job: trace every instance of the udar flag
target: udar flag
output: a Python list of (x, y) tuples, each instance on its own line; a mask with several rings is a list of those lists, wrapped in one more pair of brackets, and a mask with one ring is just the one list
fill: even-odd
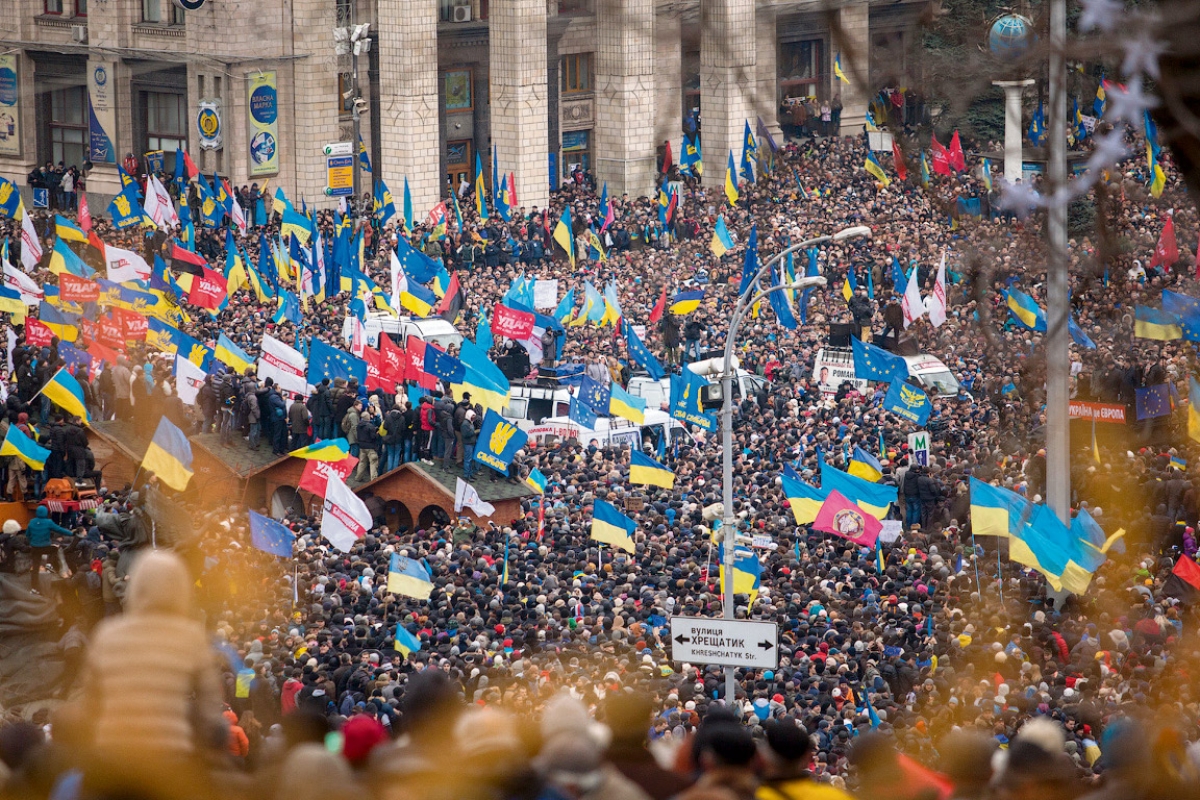
[(358, 540), (365, 536), (372, 524), (372, 517), (364, 502), (352, 492), (341, 478), (333, 474), (327, 480), (321, 527), (321, 535), (340, 551), (348, 552)]
[(813, 528), (848, 540), (863, 547), (874, 547), (881, 529), (881, 524), (877, 518), (865, 512), (836, 490), (831, 490), (812, 524)]

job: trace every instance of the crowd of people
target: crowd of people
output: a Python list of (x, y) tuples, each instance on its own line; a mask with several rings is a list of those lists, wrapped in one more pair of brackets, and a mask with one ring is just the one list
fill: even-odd
[[(981, 797), (1182, 796), (1197, 789), (1200, 729), (1194, 600), (1162, 591), (1177, 558), (1195, 553), (1200, 494), (1182, 466), (1200, 461), (1178, 421), (1144, 430), (1132, 404), (1137, 388), (1170, 382), (1184, 398), (1195, 355), (1190, 343), (1134, 338), (1133, 306), (1157, 303), (1161, 288), (1195, 295), (1196, 210), (1171, 167), (1163, 197), (1151, 198), (1139, 162), (1126, 162), (1094, 203), (1095, 221), (1070, 239), (1072, 312), (1096, 347), (1072, 346), (1072, 397), (1130, 403), (1130, 424), (1118, 435), (1072, 441), (1071, 500), (1110, 532), (1125, 528), (1125, 554), (1111, 553), (1086, 595), (1063, 597), (990, 540), (972, 537), (968, 487), (972, 476), (1041, 502), (1046, 490), (1043, 338), (1009, 316), (1001, 289), (1015, 285), (1044, 306), (1044, 254), (1040, 220), (962, 214), (957, 200), (989, 195), (977, 165), (922, 187), (914, 175), (885, 187), (864, 171), (861, 137), (788, 140), (731, 208), (723, 191), (674, 171), (675, 217), (662, 224), (657, 197), (616, 197), (599, 253), (587, 231), (603, 224), (596, 188), (584, 178), (554, 195), (549, 206), (478, 219), (468, 194), (443, 241), (418, 224), (411, 241), (457, 272), (467, 303), (456, 325), (467, 337), (522, 272), (559, 280), (559, 293), (614, 283), (626, 320), (646, 327), (646, 345), (671, 369), (722, 348), (752, 224), (763, 261), (798, 240), (866, 224), (873, 236), (822, 245), (816, 257), (828, 288), (800, 298), (805, 324), (787, 331), (766, 305), (745, 327), (737, 351), (743, 367), (771, 383), (735, 404), (733, 513), (742, 532), (769, 537), (758, 593), (736, 596), (738, 616), (778, 623), (780, 654), (776, 669), (737, 669), (737, 696), (728, 698), (720, 669), (673, 659), (668, 620), (722, 611), (712, 513), (721, 496), (721, 447), (699, 430), (660, 457), (676, 476), (670, 491), (629, 484), (629, 448), (582, 441), (527, 446), (514, 461), (513, 479), (537, 469), (548, 478), (545, 494), (524, 500), (520, 518), (399, 530), (376, 526), (346, 553), (321, 538), (319, 520), (293, 513), (283, 520), (298, 536), (291, 560), (251, 548), (246, 507), (194, 508), (196, 536), (156, 551), (113, 535), (103, 511), (64, 521), (76, 539), (58, 601), (73, 611), (70, 667), (50, 689), (61, 701), (52, 712), (0, 728), (0, 760), (14, 797), (307, 796), (653, 798)], [(316, 440), (347, 435), (366, 480), (414, 458), (472, 471), (468, 440), (482, 410), (438, 396), (413, 408), (407, 394), (331, 382), (293, 399), (252, 373), (210, 380), (193, 407), (179, 402), (170, 368), (134, 345), (115, 366), (82, 383), (96, 418), (125, 417), (152, 430), (158, 416), (283, 452)], [(907, 450), (912, 426), (881, 408), (883, 388), (822, 390), (812, 365), (834, 324), (890, 334), (942, 359), (961, 382), (959, 395), (933, 395), (930, 461), (920, 466)], [(875, 553), (795, 523), (779, 478), (786, 464), (816, 483), (820, 461), (842, 467), (857, 446), (881, 455), (882, 483), (897, 485), (903, 532)], [(338, 346), (349, 296), (309, 303), (301, 325), (273, 321), (275, 309), (242, 290), (218, 313), (193, 312), (181, 330), (211, 345), (222, 332), (254, 356), (265, 332), (291, 345), (313, 336)], [(637, 367), (613, 326), (567, 326), (560, 362), (616, 367), (587, 373), (619, 382)], [(28, 406), (58, 354), (24, 348), (19, 325), (7, 425), (55, 424), (53, 404)], [(894, 260), (930, 293), (943, 253), (950, 279), (945, 325), (898, 320)], [(598, 549), (588, 536), (595, 501), (610, 501), (636, 519), (635, 553)], [(435, 587), (426, 601), (387, 593), (388, 566), (396, 553), (422, 562)], [(365, 234), (366, 273), (388, 289), (390, 250), (404, 230), (374, 220)], [(649, 323), (657, 299), (688, 287), (705, 290), (699, 311)], [(137, 508), (164, 491), (152, 483), (106, 489), (114, 511)], [(105, 243), (154, 252), (164, 241), (94, 220)], [(1175, 264), (1148, 266), (1168, 213), (1183, 253)], [(575, 225), (577, 261), (572, 266), (551, 231), (567, 206)], [(224, 266), (225, 230), (198, 229), (197, 251)], [(92, 471), (63, 418), (62, 470)], [(721, 216), (736, 245), (716, 258), (709, 240)], [(52, 527), (30, 530), (35, 581)], [(5, 526), (5, 565), (12, 571), (23, 536)], [(234, 240), (257, 260), (260, 238), (254, 230)], [(317, 227), (335, 237), (333, 211), (319, 211)], [(859, 289), (844, 301), (841, 286), (852, 270)], [(9, 477), (32, 477), (10, 456)]]

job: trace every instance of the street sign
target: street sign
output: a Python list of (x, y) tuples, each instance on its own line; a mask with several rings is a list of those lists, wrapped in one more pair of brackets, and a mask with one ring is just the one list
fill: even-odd
[(915, 462), (923, 466), (927, 466), (929, 457), (929, 435), (927, 431), (920, 431), (908, 434), (908, 441), (909, 451), (911, 456)]
[(353, 164), (354, 160), (352, 155), (342, 155), (327, 157), (327, 182), (326, 195), (333, 197), (344, 197), (353, 195)]
[(353, 145), (349, 142), (330, 143), (323, 147), (323, 153), (327, 156), (338, 156), (353, 155)]
[(778, 628), (775, 623), (754, 621), (677, 617), (670, 619), (673, 661), (700, 664), (714, 664), (775, 670), (778, 664)]

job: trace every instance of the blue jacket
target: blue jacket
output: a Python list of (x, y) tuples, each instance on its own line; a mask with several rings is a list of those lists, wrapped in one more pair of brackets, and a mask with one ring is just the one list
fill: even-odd
[(71, 531), (53, 522), (49, 517), (48, 509), (44, 506), (39, 506), (36, 511), (36, 516), (29, 524), (27, 528), (27, 538), (31, 547), (47, 547), (51, 545), (51, 537), (54, 532), (68, 536), (73, 535)]

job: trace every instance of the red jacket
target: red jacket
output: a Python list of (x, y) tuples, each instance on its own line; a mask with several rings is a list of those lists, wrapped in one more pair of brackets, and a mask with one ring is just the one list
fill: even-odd
[(281, 708), (283, 715), (295, 711), (297, 707), (296, 701), (296, 697), (303, 687), (303, 683), (293, 678), (289, 678), (284, 684), (281, 691)]

